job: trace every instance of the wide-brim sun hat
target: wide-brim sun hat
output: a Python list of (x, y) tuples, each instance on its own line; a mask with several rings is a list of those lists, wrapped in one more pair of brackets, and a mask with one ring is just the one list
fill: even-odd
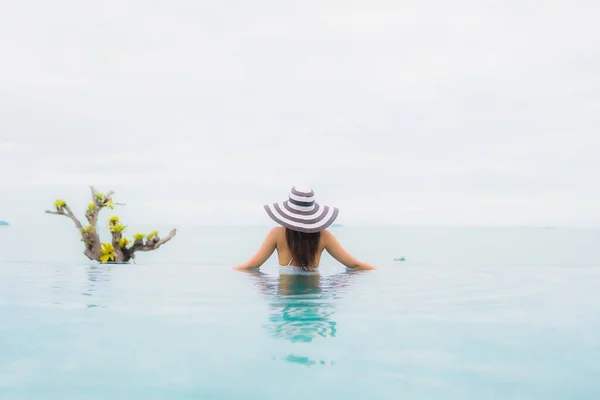
[(290, 191), (288, 200), (263, 206), (267, 213), (275, 222), (291, 230), (306, 233), (316, 233), (324, 230), (332, 224), (337, 217), (339, 212), (338, 208), (316, 203), (314, 193), (312, 189), (303, 187), (295, 186)]

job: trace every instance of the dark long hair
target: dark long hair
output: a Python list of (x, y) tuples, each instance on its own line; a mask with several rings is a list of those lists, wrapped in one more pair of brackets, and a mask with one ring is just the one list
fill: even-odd
[(287, 244), (291, 251), (292, 255), (293, 264), (304, 271), (309, 271), (313, 269), (320, 239), (320, 232), (312, 233), (306, 233), (294, 231), (286, 228), (286, 238)]

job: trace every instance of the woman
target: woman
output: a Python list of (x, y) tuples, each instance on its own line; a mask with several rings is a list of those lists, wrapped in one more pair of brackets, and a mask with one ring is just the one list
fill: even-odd
[(337, 208), (317, 204), (314, 199), (314, 192), (310, 189), (296, 187), (292, 188), (287, 201), (264, 206), (265, 210), (272, 219), (282, 226), (272, 229), (255, 255), (247, 262), (234, 268), (240, 270), (258, 268), (277, 250), (281, 273), (317, 274), (321, 255), (324, 249), (334, 258), (348, 268), (366, 270), (375, 268), (356, 259), (344, 250), (333, 234), (326, 230), (334, 221), (339, 213)]

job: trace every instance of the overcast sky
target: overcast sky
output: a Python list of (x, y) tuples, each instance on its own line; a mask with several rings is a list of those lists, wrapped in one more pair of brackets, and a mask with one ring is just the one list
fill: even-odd
[(34, 1), (2, 0), (0, 16), (0, 218), (18, 224), (54, 220), (41, 212), (60, 196), (81, 209), (88, 203), (88, 185), (117, 190), (117, 198), (129, 204), (121, 213), (136, 222), (176, 224), (269, 223), (261, 204), (286, 199), (288, 189), (297, 182), (312, 185), (319, 202), (341, 207), (339, 222), (348, 224), (600, 226), (600, 2), (593, 0), (542, 0), (292, 1)]

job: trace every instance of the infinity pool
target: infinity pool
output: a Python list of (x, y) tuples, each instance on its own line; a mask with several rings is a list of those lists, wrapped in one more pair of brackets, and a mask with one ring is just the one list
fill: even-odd
[(0, 261), (0, 399), (332, 399), (599, 399), (600, 389), (600, 266), (423, 265), (392, 262), (375, 271), (351, 273), (326, 260), (321, 276), (280, 277), (271, 261), (260, 273), (233, 272), (228, 265), (186, 262), (143, 262), (133, 265), (104, 266), (81, 262)]

